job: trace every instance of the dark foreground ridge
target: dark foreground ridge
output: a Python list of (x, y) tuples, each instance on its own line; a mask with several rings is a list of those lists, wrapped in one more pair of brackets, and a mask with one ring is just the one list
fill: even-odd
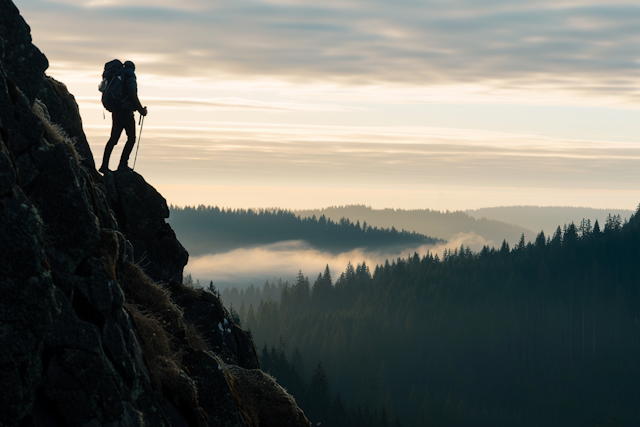
[(44, 75), (48, 60), (31, 42), (30, 29), (10, 0), (0, 0), (0, 296), (0, 426), (306, 426), (310, 424), (291, 396), (261, 369), (250, 335), (237, 326), (216, 295), (182, 285), (182, 273), (189, 257), (165, 219), (170, 215), (165, 199), (136, 172), (113, 172), (104, 178), (97, 173), (75, 100), (62, 83)]

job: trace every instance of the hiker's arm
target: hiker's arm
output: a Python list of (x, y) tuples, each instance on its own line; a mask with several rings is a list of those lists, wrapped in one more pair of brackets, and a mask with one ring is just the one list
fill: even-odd
[(133, 78), (128, 78), (126, 82), (129, 95), (129, 99), (128, 100), (131, 104), (134, 111), (138, 111), (142, 112), (145, 108), (142, 106), (137, 94), (137, 83), (135, 77)]

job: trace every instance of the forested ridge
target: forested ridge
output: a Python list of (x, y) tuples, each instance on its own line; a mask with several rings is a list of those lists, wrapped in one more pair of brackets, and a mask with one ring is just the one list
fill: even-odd
[(609, 216), (603, 228), (588, 221), (559, 228), (551, 237), (540, 233), (533, 242), (526, 243), (524, 238), (512, 248), (505, 242), (499, 249), (486, 247), (477, 254), (464, 247), (445, 253), (441, 260), (434, 254), (415, 255), (376, 266), (372, 271), (365, 265), (349, 266), (334, 282), (328, 268), (311, 283), (301, 272), (295, 284), (282, 284), (280, 301), (262, 300), (257, 306), (240, 304), (239, 313), (245, 327), (250, 329), (258, 345), (281, 350), (307, 379), (312, 377), (312, 368), (321, 361), (334, 401), (322, 410), (314, 422), (334, 419), (330, 425), (342, 425), (333, 416), (337, 394), (348, 408), (366, 408), (410, 426), (567, 426), (640, 425), (640, 327), (637, 320), (640, 309), (640, 219), (638, 212), (623, 224), (619, 216)]
[(333, 252), (342, 252), (357, 248), (369, 249), (415, 247), (426, 244), (435, 244), (444, 240), (429, 237), (418, 233), (399, 230), (393, 227), (387, 228), (370, 227), (367, 223), (353, 222), (346, 218), (334, 221), (323, 216), (306, 218), (302, 218), (290, 211), (279, 209), (228, 209), (202, 205), (195, 207), (170, 207), (170, 223), (180, 240), (193, 256), (223, 252), (245, 246), (274, 243), (289, 240), (303, 240), (316, 248)]
[(462, 211), (442, 211), (426, 209), (374, 209), (369, 206), (361, 205), (330, 206), (324, 209), (300, 210), (295, 212), (303, 217), (322, 216), (334, 219), (345, 217), (353, 221), (360, 220), (379, 227), (389, 227), (393, 226), (416, 232), (449, 240), (459, 233), (474, 233), (482, 237), (490, 244), (498, 244), (504, 239), (512, 243), (516, 243), (522, 234), (531, 239), (535, 236), (534, 232), (516, 222), (509, 223), (483, 218), (475, 218)]
[(628, 218), (633, 214), (633, 210), (625, 209), (603, 209), (580, 207), (558, 206), (498, 206), (495, 207), (466, 210), (465, 213), (477, 219), (484, 218), (514, 224), (518, 224), (532, 230), (543, 230), (546, 232), (553, 232), (558, 224), (563, 224), (583, 218), (588, 218), (593, 223), (598, 219), (601, 223), (606, 220), (607, 215), (619, 215), (623, 218)]

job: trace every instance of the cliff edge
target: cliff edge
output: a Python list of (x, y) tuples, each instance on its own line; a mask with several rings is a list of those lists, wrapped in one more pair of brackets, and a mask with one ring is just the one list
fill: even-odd
[(215, 294), (182, 285), (182, 273), (189, 257), (165, 219), (170, 215), (165, 199), (136, 172), (114, 172), (104, 177), (97, 173), (76, 103), (64, 84), (44, 75), (49, 61), (32, 43), (30, 29), (11, 0), (0, 0), (0, 295), (0, 426), (306, 426), (310, 424), (291, 396), (261, 369), (250, 334), (239, 328)]

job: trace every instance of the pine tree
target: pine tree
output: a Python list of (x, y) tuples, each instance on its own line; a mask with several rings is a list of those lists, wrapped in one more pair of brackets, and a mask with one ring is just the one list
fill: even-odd
[(312, 305), (321, 310), (326, 310), (330, 308), (333, 288), (332, 283), (330, 270), (328, 264), (325, 267), (324, 275), (320, 273), (314, 284), (311, 295)]
[(327, 415), (331, 399), (328, 378), (321, 363), (318, 363), (313, 373), (309, 386), (309, 390), (312, 401), (309, 409), (310, 417), (314, 423), (320, 422), (324, 425), (327, 420)]
[(189, 273), (188, 275), (184, 277), (183, 282), (184, 285), (189, 287), (193, 287), (194, 286), (194, 282), (191, 274)]
[(385, 408), (383, 408), (381, 413), (380, 418), (379, 426), (382, 427), (390, 427), (390, 425), (386, 412)]

